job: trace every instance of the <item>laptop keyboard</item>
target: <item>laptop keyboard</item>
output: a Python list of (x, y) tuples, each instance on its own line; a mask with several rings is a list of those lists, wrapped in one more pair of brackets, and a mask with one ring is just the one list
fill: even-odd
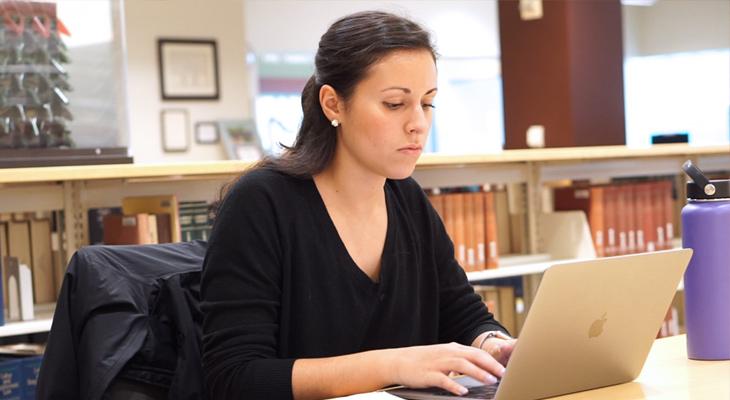
[(429, 395), (449, 397), (461, 399), (475, 399), (490, 400), (495, 398), (499, 383), (496, 384), (470, 387), (468, 393), (462, 396), (458, 396), (448, 391), (438, 388), (432, 388), (423, 390), (424, 393), (428, 393)]
[(498, 383), (493, 385), (487, 385), (475, 387), (470, 388), (468, 394), (461, 397), (463, 398), (472, 399), (470, 398), (477, 399), (493, 399), (497, 393)]

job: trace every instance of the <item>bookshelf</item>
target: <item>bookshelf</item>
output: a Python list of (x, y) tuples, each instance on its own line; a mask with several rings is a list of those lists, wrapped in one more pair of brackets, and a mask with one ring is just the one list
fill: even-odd
[[(508, 150), (493, 154), (473, 155), (425, 155), (420, 159), (413, 176), (425, 188), (490, 184), (501, 184), (519, 188), (517, 194), (524, 205), (526, 222), (525, 237), (527, 256), (504, 257), (503, 263), (513, 264), (496, 269), (468, 273), (469, 280), (475, 282), (510, 277), (524, 277), (529, 291), (535, 292), (542, 272), (555, 262), (573, 261), (544, 254), (541, 221), (544, 208), (542, 194), (553, 182), (572, 179), (583, 179), (599, 182), (615, 178), (645, 176), (673, 176), (682, 183), (681, 164), (689, 158), (708, 172), (730, 170), (730, 146), (695, 147), (684, 144), (672, 144), (634, 150), (623, 146), (603, 146), (583, 148)], [(210, 161), (205, 162), (47, 167), (0, 169), (0, 213), (43, 210), (63, 210), (66, 215), (64, 229), (64, 247), (67, 260), (79, 248), (88, 243), (87, 233), (88, 229), (87, 212), (89, 208), (119, 206), (123, 197), (174, 193), (181, 201), (217, 199), (220, 186), (234, 178), (251, 164), (239, 161)], [(0, 329), (0, 336), (50, 330), (50, 313), (45, 319), (40, 317), (36, 321), (8, 324)]]
[(39, 304), (34, 307), (35, 319), (28, 321), (20, 321), (6, 322), (6, 324), (0, 327), (0, 338), (46, 332), (50, 331), (52, 323), (52, 319), (55, 308), (55, 304)]

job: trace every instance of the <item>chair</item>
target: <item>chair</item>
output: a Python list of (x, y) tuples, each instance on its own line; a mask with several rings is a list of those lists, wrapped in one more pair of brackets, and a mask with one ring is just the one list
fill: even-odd
[(91, 246), (80, 249), (72, 257), (64, 278), (38, 379), (37, 399), (130, 399), (141, 400), (172, 399), (203, 399), (200, 342), (202, 315), (199, 309), (199, 291), (200, 275), (206, 244), (200, 241), (168, 244), (118, 246)]

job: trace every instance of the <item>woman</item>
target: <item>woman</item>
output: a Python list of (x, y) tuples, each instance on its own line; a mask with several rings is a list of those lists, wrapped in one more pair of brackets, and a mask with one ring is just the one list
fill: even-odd
[(418, 387), (438, 386), (459, 395), (467, 391), (448, 377), (449, 372), (459, 372), (491, 384), (501, 376), (514, 343), (474, 293), (454, 256), (453, 247), (439, 218), (416, 182), (410, 178), (430, 128), (437, 78), (434, 52), (428, 32), (409, 20), (382, 12), (361, 12), (340, 19), (322, 36), (315, 61), (316, 71), (302, 92), (303, 121), (294, 145), (279, 158), (266, 160), (245, 174), (230, 188), (218, 212), (205, 261), (202, 282), (205, 379), (210, 398), (315, 399), (370, 391), (396, 384)]

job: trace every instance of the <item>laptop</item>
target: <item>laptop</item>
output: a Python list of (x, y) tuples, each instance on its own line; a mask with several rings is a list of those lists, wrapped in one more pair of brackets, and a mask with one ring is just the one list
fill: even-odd
[(466, 376), (454, 378), (471, 391), (462, 397), (440, 389), (414, 389), (399, 387), (387, 392), (406, 399), (539, 399), (629, 382), (635, 379), (641, 371), (692, 254), (691, 248), (555, 264), (545, 272), (503, 378), (498, 384), (489, 386)]

